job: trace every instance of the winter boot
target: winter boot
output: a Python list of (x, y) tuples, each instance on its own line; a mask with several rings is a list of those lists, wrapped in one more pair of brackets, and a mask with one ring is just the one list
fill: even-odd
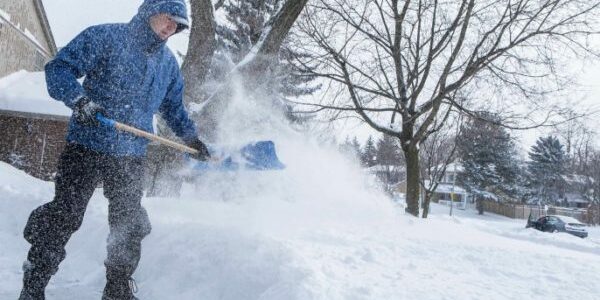
[(133, 294), (137, 292), (137, 287), (135, 282), (130, 274), (132, 272), (127, 272), (120, 268), (107, 267), (106, 274), (107, 282), (103, 293), (102, 300), (139, 300)]
[(45, 300), (45, 289), (52, 275), (52, 272), (43, 268), (37, 267), (32, 264), (27, 260), (23, 265), (24, 276), (23, 279), (23, 287), (20, 295), (19, 300)]

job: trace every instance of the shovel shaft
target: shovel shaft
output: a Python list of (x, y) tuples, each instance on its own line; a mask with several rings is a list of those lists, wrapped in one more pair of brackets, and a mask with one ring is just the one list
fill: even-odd
[(137, 136), (146, 138), (150, 140), (158, 142), (164, 145), (178, 150), (184, 152), (192, 154), (196, 154), (198, 151), (190, 147), (158, 136), (136, 128), (123, 124), (124, 123), (115, 122), (115, 128), (122, 131), (128, 132)]
[(180, 151), (192, 154), (197, 154), (197, 150), (182, 144), (160, 137), (156, 135), (136, 128), (104, 117), (100, 115), (96, 116), (100, 122), (106, 125), (114, 127), (118, 130), (130, 133), (134, 135), (148, 139), (162, 144)]

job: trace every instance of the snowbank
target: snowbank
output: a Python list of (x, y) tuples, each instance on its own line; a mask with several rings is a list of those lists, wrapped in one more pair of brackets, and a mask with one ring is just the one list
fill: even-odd
[(71, 110), (61, 102), (53, 99), (49, 96), (47, 91), (44, 72), (28, 72), (23, 70), (9, 75), (0, 79), (0, 109), (33, 113), (67, 116), (71, 116)]

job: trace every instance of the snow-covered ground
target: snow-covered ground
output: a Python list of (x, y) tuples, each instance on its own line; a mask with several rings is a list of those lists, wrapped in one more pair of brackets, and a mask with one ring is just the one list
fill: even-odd
[(29, 72), (22, 70), (0, 78), (0, 110), (5, 110), (62, 116), (71, 116), (71, 110), (61, 102), (53, 99), (49, 95), (47, 91), (44, 72)]
[[(434, 205), (430, 220), (412, 218), (401, 213), (401, 208), (390, 203), (377, 192), (360, 184), (349, 168), (346, 177), (322, 182), (328, 169), (321, 169), (311, 177), (295, 177), (308, 170), (293, 164), (281, 173), (217, 174), (205, 177), (198, 186), (213, 186), (211, 190), (188, 185), (180, 199), (149, 198), (143, 200), (153, 223), (153, 233), (144, 241), (143, 256), (136, 276), (141, 299), (597, 299), (600, 288), (600, 229), (590, 227), (590, 239), (581, 239), (565, 234), (550, 234), (524, 228), (525, 222), (488, 214), (480, 217), (473, 211), (455, 210), (455, 217), (447, 217), (447, 207)], [(29, 247), (21, 236), (29, 211), (52, 198), (54, 184), (36, 180), (5, 164), (0, 164), (0, 299), (16, 299), (21, 285), (21, 264)], [(104, 282), (103, 266), (105, 237), (108, 233), (106, 200), (98, 189), (91, 202), (83, 225), (68, 245), (68, 255), (47, 290), (48, 299), (99, 299)], [(214, 186), (223, 181), (222, 176), (229, 176), (229, 191)], [(336, 186), (341, 182), (347, 183), (350, 187)]]

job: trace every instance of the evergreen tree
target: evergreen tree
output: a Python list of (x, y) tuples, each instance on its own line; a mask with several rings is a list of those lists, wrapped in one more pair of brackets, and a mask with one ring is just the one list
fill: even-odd
[(464, 170), (457, 179), (460, 184), (466, 187), (468, 191), (476, 195), (485, 191), (490, 191), (513, 198), (519, 197), (521, 190), (518, 186), (519, 169), (517, 155), (516, 146), (508, 131), (504, 128), (494, 124), (488, 120), (497, 120), (499, 117), (486, 113), (481, 113), (480, 116), (471, 118), (463, 125), (457, 139), (457, 148), (458, 156), (462, 163)]
[(355, 153), (356, 153), (357, 157), (361, 158), (360, 157), (362, 152), (361, 150), (361, 146), (356, 136), (355, 136), (353, 140), (352, 141), (352, 148)]
[(565, 184), (563, 177), (565, 170), (566, 154), (563, 146), (557, 138), (552, 136), (540, 137), (532, 147), (529, 153), (529, 157), (530, 161), (528, 165), (528, 169), (530, 177), (530, 183), (535, 198), (538, 202), (545, 203), (556, 203), (562, 195)]
[(402, 164), (402, 160), (403, 156), (397, 139), (389, 135), (384, 134), (383, 138), (379, 139), (377, 143), (376, 150), (377, 164), (384, 165), (390, 165), (397, 166)]
[(377, 150), (372, 136), (369, 136), (369, 137), (365, 145), (364, 150), (361, 155), (361, 161), (364, 167), (371, 167), (377, 164)]
[(350, 156), (351, 157), (356, 159), (360, 159), (361, 153), (360, 145), (356, 137), (351, 141), (350, 140), (348, 136), (347, 136), (344, 142), (340, 146), (340, 151), (345, 154)]

